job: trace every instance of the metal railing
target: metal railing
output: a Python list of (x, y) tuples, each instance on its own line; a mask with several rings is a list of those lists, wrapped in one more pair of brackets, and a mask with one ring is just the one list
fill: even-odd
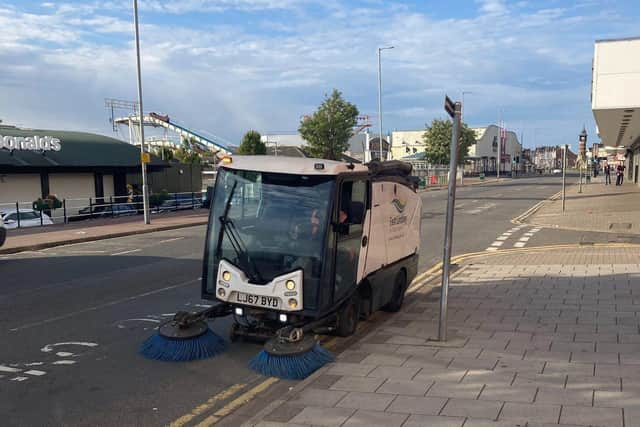
[[(47, 208), (41, 210), (37, 209), (35, 202), (18, 201), (12, 202), (0, 202), (0, 215), (9, 229), (62, 224), (85, 220), (122, 217), (141, 214), (143, 210), (142, 194), (122, 196), (67, 198), (60, 200), (61, 206), (55, 209)], [(204, 205), (206, 192), (196, 192), (162, 193), (152, 194), (150, 198), (150, 209), (152, 213), (160, 214), (166, 212), (201, 209)]]

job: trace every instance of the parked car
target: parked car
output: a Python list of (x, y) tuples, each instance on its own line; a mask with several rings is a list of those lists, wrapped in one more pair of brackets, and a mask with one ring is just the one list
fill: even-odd
[(0, 218), (0, 247), (3, 246), (4, 243), (6, 239), (6, 228), (4, 224), (4, 222), (2, 218)]
[(0, 217), (3, 221), (6, 229), (17, 229), (18, 227), (22, 228), (51, 225), (54, 223), (49, 216), (43, 212), (42, 215), (42, 219), (40, 212), (30, 209), (20, 209), (17, 213), (15, 209), (4, 209), (0, 211)]
[(114, 204), (113, 206), (109, 205), (99, 205), (83, 208), (79, 210), (77, 215), (70, 216), (68, 221), (78, 221), (88, 219), (93, 219), (111, 217), (115, 217), (132, 215), (136, 215), (137, 211), (134, 205), (130, 204)]

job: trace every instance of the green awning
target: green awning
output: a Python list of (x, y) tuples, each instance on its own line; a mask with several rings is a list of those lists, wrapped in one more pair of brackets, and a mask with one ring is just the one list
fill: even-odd
[[(24, 168), (45, 167), (49, 168), (100, 167), (128, 168), (140, 166), (140, 149), (132, 145), (117, 139), (101, 135), (89, 133), (68, 131), (33, 129), (26, 129), (0, 125), (0, 167)], [(152, 166), (164, 166), (164, 162), (152, 156)], [(59, 140), (59, 146), (49, 143), (54, 138)], [(59, 151), (54, 150), (59, 147)]]

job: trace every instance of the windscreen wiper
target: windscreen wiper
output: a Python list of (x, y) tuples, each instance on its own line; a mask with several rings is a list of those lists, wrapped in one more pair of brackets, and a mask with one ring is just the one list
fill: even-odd
[(231, 204), (232, 199), (236, 189), (238, 182), (234, 180), (234, 183), (227, 199), (224, 210), (223, 215), (219, 218), (221, 225), (220, 231), (219, 231), (217, 240), (216, 253), (217, 258), (221, 258), (222, 248), (222, 240), (224, 236), (224, 231), (226, 224), (225, 222), (229, 212)]
[(218, 237), (218, 241), (217, 254), (219, 259), (221, 257), (223, 236), (226, 234), (230, 243), (239, 259), (249, 269), (253, 279), (257, 279), (259, 282), (263, 280), (261, 275), (254, 263), (251, 262), (248, 251), (233, 221), (228, 216), (231, 204), (232, 198), (235, 192), (238, 182), (235, 181), (226, 204), (225, 207), (224, 213), (219, 219), (221, 224), (221, 228)]

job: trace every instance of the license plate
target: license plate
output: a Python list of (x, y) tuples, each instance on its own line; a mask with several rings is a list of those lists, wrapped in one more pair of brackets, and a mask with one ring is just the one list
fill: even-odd
[(249, 305), (258, 306), (269, 308), (279, 308), (280, 299), (276, 297), (254, 295), (238, 292), (236, 294), (236, 302)]

